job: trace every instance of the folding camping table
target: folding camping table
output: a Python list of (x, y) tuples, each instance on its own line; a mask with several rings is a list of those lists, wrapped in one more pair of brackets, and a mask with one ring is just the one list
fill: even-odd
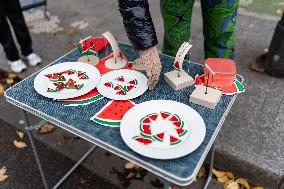
[[(34, 78), (40, 72), (38, 71), (6, 91), (5, 94), (7, 101), (17, 106), (23, 110), (23, 115), (25, 123), (25, 128), (30, 140), (35, 157), (45, 188), (49, 188), (43, 172), (40, 160), (34, 142), (31, 130), (38, 128), (46, 121), (50, 122), (94, 144), (72, 168), (58, 182), (53, 188), (57, 188), (88, 156), (97, 145), (123, 158), (133, 162), (164, 179), (165, 183), (165, 188), (170, 188), (170, 182), (183, 186), (191, 184), (202, 165), (207, 155), (210, 154), (210, 171), (204, 188), (206, 189), (212, 177), (211, 169), (212, 171), (214, 156), (214, 142), (231, 107), (238, 95), (227, 96), (223, 94), (220, 101), (214, 110), (209, 109), (189, 102), (189, 95), (194, 90), (194, 86), (189, 87), (181, 90), (175, 91), (167, 84), (162, 77), (155, 90), (151, 92), (147, 91), (141, 96), (132, 100), (137, 104), (150, 100), (162, 99), (178, 101), (187, 105), (193, 108), (203, 117), (206, 127), (206, 135), (204, 140), (200, 146), (193, 152), (183, 157), (170, 160), (158, 160), (145, 157), (131, 150), (123, 141), (120, 135), (119, 128), (114, 128), (98, 125), (89, 119), (104, 106), (110, 100), (106, 98), (85, 106), (66, 107), (57, 101), (43, 97), (36, 92), (33, 86)], [(197, 74), (201, 75), (203, 72), (203, 65), (186, 61), (183, 68), (193, 77)], [(120, 43), (119, 45), (124, 55), (131, 61), (137, 58), (140, 55), (127, 44)], [(79, 51), (75, 49), (49, 65), (70, 61), (76, 61), (80, 55)], [(172, 70), (172, 65), (175, 58), (165, 55), (161, 55), (161, 61), (163, 65), (162, 73)], [(30, 126), (26, 113), (27, 111), (45, 120), (35, 126)], [(110, 48), (99, 54), (100, 58), (104, 57), (111, 53)], [(240, 82), (243, 82), (243, 78), (239, 74), (237, 77)], [(211, 148), (211, 155), (209, 152)]]

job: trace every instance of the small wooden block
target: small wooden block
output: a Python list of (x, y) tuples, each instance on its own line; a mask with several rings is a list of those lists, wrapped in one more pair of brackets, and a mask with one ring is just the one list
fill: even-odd
[(127, 61), (125, 59), (117, 58), (117, 59), (116, 63), (114, 60), (116, 59), (113, 58), (111, 58), (107, 60), (106, 59), (105, 64), (106, 68), (113, 70), (121, 69), (123, 68), (127, 65)]
[(144, 65), (141, 60), (141, 58), (138, 58), (133, 61), (134, 62), (134, 66), (133, 64), (135, 70), (140, 71), (146, 71), (146, 67)]
[(91, 65), (97, 65), (99, 62), (100, 61), (98, 57), (94, 55), (90, 55), (86, 56), (83, 56), (81, 57), (76, 61), (80, 62), (87, 63)]
[(190, 102), (206, 107), (212, 109), (214, 109), (216, 105), (217, 105), (221, 98), (222, 94), (222, 92), (216, 89), (215, 89), (208, 87), (207, 90), (207, 94), (205, 94), (206, 90), (206, 86), (198, 85), (197, 85), (195, 90), (194, 90), (190, 96)]
[(164, 74), (164, 78), (167, 83), (176, 91), (190, 86), (194, 84), (194, 79), (190, 76), (183, 70), (181, 70), (180, 75), (180, 77), (178, 77), (178, 72), (177, 70), (173, 70), (175, 71), (168, 72)]

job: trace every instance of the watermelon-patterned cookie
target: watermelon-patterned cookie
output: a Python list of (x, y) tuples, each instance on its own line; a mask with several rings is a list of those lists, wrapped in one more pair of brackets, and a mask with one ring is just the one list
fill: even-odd
[(133, 137), (133, 139), (140, 143), (144, 144), (145, 145), (152, 144), (150, 143), (155, 142), (150, 138), (149, 138), (141, 136), (137, 136)]
[(82, 87), (83, 89), (84, 84), (80, 84), (73, 78), (74, 74), (75, 74), (78, 79), (78, 81), (81, 80), (85, 80), (89, 79), (89, 76), (84, 72), (71, 69), (70, 69), (68, 70), (67, 70), (57, 73), (46, 74), (45, 77), (46, 77), (57, 87), (55, 88), (49, 87), (47, 90), (47, 92), (58, 92), (63, 90), (64, 89), (73, 89), (80, 90)]
[(134, 79), (128, 82), (128, 83), (132, 85), (138, 85), (138, 80), (136, 79)]
[(179, 144), (182, 140), (179, 139), (172, 136), (170, 136), (170, 145), (174, 145)]
[(119, 77), (118, 77), (115, 79), (116, 81), (125, 82), (124, 78), (125, 77), (121, 76)]
[(104, 86), (111, 88), (113, 88), (113, 86), (114, 86), (112, 82), (108, 82), (104, 83)]
[[(159, 147), (163, 148), (177, 145), (186, 139), (188, 135), (187, 136), (188, 132), (187, 126), (185, 127), (184, 121), (177, 114), (173, 114), (169, 112), (165, 112), (161, 111), (163, 112), (155, 113), (155, 112), (147, 115), (142, 118), (141, 119), (139, 123), (140, 124), (139, 129), (139, 133), (141, 134), (133, 138), (134, 139), (138, 142), (145, 144), (144, 142), (144, 138), (149, 139), (151, 139), (151, 143), (147, 143), (154, 147)], [(136, 138), (139, 138), (139, 140), (136, 140)], [(140, 136), (142, 138), (140, 141)]]

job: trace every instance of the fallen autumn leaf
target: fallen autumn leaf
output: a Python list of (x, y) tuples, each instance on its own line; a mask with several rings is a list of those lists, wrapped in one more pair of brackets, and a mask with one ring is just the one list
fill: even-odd
[(218, 177), (217, 180), (221, 183), (225, 183), (230, 180), (229, 179), (228, 177), (224, 175), (223, 177)]
[(125, 168), (127, 169), (131, 169), (135, 168), (135, 164), (133, 162), (129, 162), (125, 164)]
[(26, 143), (20, 141), (14, 140), (13, 142), (16, 147), (20, 149), (25, 148), (27, 147)]
[(75, 35), (78, 31), (77, 29), (72, 27), (73, 28), (69, 28), (66, 33), (67, 36), (71, 36)]
[(68, 52), (71, 51), (77, 47), (73, 44), (69, 43), (66, 48), (66, 49)]
[(24, 137), (24, 133), (20, 131), (16, 131), (16, 132), (20, 139), (23, 139)]
[(56, 128), (55, 125), (54, 125), (50, 123), (47, 123), (45, 124), (41, 127), (38, 129), (38, 133), (41, 134), (46, 134), (50, 133)]
[(249, 184), (247, 180), (242, 178), (240, 178), (235, 181), (236, 182), (244, 187), (246, 188), (244, 189), (250, 189), (250, 188)]
[(225, 175), (230, 179), (234, 179), (234, 174), (231, 172), (226, 172)]
[(18, 76), (14, 73), (9, 73), (8, 76), (8, 78), (13, 79), (17, 77)]
[(0, 182), (1, 182), (5, 181), (8, 177), (8, 175), (6, 175), (7, 168), (5, 166), (1, 168), (0, 171)]
[(224, 185), (224, 189), (240, 189), (240, 187), (238, 183), (232, 180), (228, 182)]
[(212, 172), (217, 178), (224, 177), (226, 173), (222, 171), (218, 171), (215, 169), (213, 169)]
[(5, 90), (4, 86), (0, 84), (0, 94), (2, 94), (6, 91)]

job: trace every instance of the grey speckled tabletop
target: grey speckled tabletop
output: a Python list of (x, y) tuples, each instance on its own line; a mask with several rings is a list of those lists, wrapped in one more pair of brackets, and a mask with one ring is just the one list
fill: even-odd
[[(110, 100), (106, 98), (91, 104), (84, 106), (65, 107), (60, 103), (51, 99), (46, 98), (38, 94), (33, 87), (33, 82), (37, 72), (6, 91), (5, 96), (8, 101), (15, 105), (40, 117), (58, 126), (83, 138), (124, 158), (134, 162), (146, 169), (178, 185), (186, 185), (191, 183), (198, 172), (214, 141), (237, 95), (229, 96), (223, 95), (220, 101), (214, 110), (209, 109), (189, 102), (189, 95), (194, 90), (194, 86), (189, 87), (175, 92), (162, 78), (153, 92), (147, 92), (141, 96), (133, 100), (137, 104), (145, 101), (161, 99), (178, 101), (191, 107), (197, 111), (203, 118), (206, 125), (206, 135), (204, 140), (197, 150), (186, 156), (171, 160), (157, 160), (145, 157), (134, 152), (124, 143), (120, 135), (119, 128), (114, 128), (97, 125), (89, 119), (104, 106)], [(183, 69), (189, 73), (193, 78), (197, 74), (203, 74), (203, 65), (194, 63), (184, 63)], [(50, 65), (69, 61), (76, 61), (80, 55), (79, 50), (74, 50), (55, 61)], [(120, 47), (124, 55), (131, 61), (138, 57), (138, 53), (128, 45), (120, 43)], [(161, 59), (163, 66), (162, 72), (166, 72), (172, 69), (172, 65), (174, 58), (166, 55), (161, 55)], [(107, 51), (100, 53), (100, 58), (104, 57), (111, 53), (110, 47)], [(238, 75), (238, 79), (242, 82), (243, 78)]]

